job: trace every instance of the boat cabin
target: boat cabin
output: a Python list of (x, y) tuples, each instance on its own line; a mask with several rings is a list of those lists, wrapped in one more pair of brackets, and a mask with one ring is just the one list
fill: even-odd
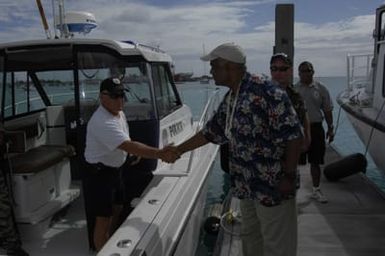
[[(192, 113), (182, 103), (172, 79), (170, 56), (157, 48), (142, 45), (129, 41), (121, 42), (109, 40), (79, 39), (54, 39), (11, 43), (0, 45), (0, 92), (1, 112), (7, 138), (7, 154), (10, 160), (10, 171), (15, 182), (13, 187), (16, 217), (17, 222), (32, 225), (48, 219), (78, 197), (81, 189), (72, 184), (72, 180), (81, 180), (86, 128), (87, 122), (98, 105), (100, 82), (108, 77), (119, 77), (124, 84), (126, 100), (124, 109), (129, 125), (131, 139), (156, 147), (160, 147), (184, 137), (192, 131)], [(142, 159), (135, 169), (144, 172), (152, 172), (162, 163), (157, 160)], [(170, 113), (180, 113), (175, 116)]]

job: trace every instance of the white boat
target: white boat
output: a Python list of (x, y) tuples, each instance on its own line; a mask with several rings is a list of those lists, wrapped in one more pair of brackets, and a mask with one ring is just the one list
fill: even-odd
[[(24, 247), (31, 255), (94, 255), (89, 249), (86, 215), (84, 209), (81, 177), (85, 134), (87, 122), (98, 104), (99, 82), (107, 77), (119, 75), (126, 89), (127, 100), (124, 109), (129, 125), (131, 138), (159, 148), (171, 143), (178, 144), (193, 135), (210, 117), (219, 102), (219, 93), (215, 91), (207, 104), (199, 121), (194, 121), (189, 107), (183, 104), (172, 78), (171, 57), (159, 49), (128, 41), (117, 41), (101, 39), (84, 39), (64, 38), (14, 42), (0, 45), (1, 109), (9, 142), (9, 158), (12, 172), (16, 219), (19, 225)], [(141, 159), (141, 163), (133, 167), (137, 171), (153, 172), (154, 176), (141, 195), (134, 202), (134, 208), (98, 255), (194, 255), (198, 242), (206, 194), (208, 175), (219, 148), (213, 144), (208, 145), (187, 153), (172, 165), (156, 160)], [(19, 84), (25, 84), (34, 90), (23, 90)]]
[[(210, 82), (210, 78), (207, 74), (206, 67), (206, 63), (204, 60), (203, 65), (203, 74), (199, 80), (200, 84), (209, 84)], [(205, 47), (204, 43), (202, 46), (203, 50), (203, 52), (202, 56), (205, 56), (206, 54)]]
[(385, 49), (385, 25), (382, 21), (385, 16), (385, 4), (376, 9), (376, 18), (375, 29), (373, 33), (374, 41), (374, 52), (369, 54), (348, 55), (347, 60), (348, 80), (348, 86), (337, 98), (337, 102), (345, 111), (351, 123), (373, 159), (378, 168), (385, 171), (385, 160), (384, 156), (385, 148), (385, 79), (384, 75)]
[(200, 82), (200, 84), (209, 84), (210, 82), (210, 78), (207, 76), (201, 76), (203, 77), (199, 80)]

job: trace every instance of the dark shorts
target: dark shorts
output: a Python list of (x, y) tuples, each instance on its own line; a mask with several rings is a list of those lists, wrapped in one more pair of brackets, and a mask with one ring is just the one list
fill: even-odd
[(153, 177), (153, 172), (148, 169), (142, 167), (138, 165), (130, 165), (129, 160), (121, 167), (122, 173), (123, 190), (122, 191), (123, 197), (122, 199), (125, 204), (130, 204), (131, 200), (135, 198), (140, 197), (148, 185), (151, 181)]
[(302, 153), (300, 157), (299, 164), (302, 165), (306, 164), (307, 162), (311, 164), (318, 164), (316, 165), (324, 164), (325, 148), (325, 132), (323, 128), (322, 123), (311, 123), (310, 130), (311, 128), (311, 143), (307, 152)]
[(105, 166), (102, 164), (86, 164), (87, 168), (84, 178), (85, 189), (86, 199), (89, 211), (95, 216), (109, 217), (112, 216), (113, 206), (116, 205), (122, 204), (121, 198), (121, 194), (122, 186), (120, 176), (120, 172), (119, 168), (114, 168)]

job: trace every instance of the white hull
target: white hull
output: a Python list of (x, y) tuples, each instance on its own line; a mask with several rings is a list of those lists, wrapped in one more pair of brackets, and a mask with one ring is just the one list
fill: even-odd
[[(179, 170), (180, 165), (174, 165), (177, 169), (160, 171), (156, 173), (148, 188), (148, 192), (144, 196), (134, 210), (98, 255), (112, 255), (120, 253), (116, 255), (136, 255), (135, 252), (144, 252), (149, 256), (169, 255), (194, 256), (198, 245), (207, 193), (207, 181), (209, 173), (216, 156), (218, 148), (216, 145), (210, 144), (201, 149), (198, 154), (205, 155), (204, 159), (197, 157), (192, 171), (189, 175), (182, 174)], [(55, 224), (48, 228), (51, 219), (47, 219), (32, 229), (29, 225), (18, 224), (23, 240), (23, 246), (31, 255), (48, 256), (63, 256), (72, 255), (76, 256), (95, 255), (95, 253), (89, 251), (88, 246), (86, 218), (84, 212), (83, 198), (80, 197), (66, 209), (61, 217)], [(131, 239), (132, 247), (120, 248), (116, 246), (123, 239)], [(163, 201), (158, 205), (152, 205), (148, 202), (153, 199)], [(187, 163), (187, 155), (180, 162)]]
[(355, 117), (347, 112), (347, 115), (349, 119), (357, 134), (365, 146), (368, 147), (368, 151), (378, 168), (385, 171), (385, 159), (384, 155), (385, 149), (385, 143), (378, 143), (385, 140), (385, 133), (377, 129)]
[(385, 160), (384, 156), (385, 148), (385, 81), (384, 71), (385, 55), (385, 42), (383, 34), (385, 25), (381, 20), (385, 13), (385, 4), (376, 8), (376, 20), (373, 32), (374, 45), (373, 49), (373, 53), (367, 53), (347, 55), (347, 87), (337, 98), (337, 102), (346, 113), (356, 132), (373, 159), (378, 168), (385, 171)]

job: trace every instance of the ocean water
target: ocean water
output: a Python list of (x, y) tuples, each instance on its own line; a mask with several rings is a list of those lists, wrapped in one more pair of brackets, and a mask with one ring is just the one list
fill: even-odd
[[(349, 121), (345, 113), (336, 102), (336, 97), (347, 85), (347, 81), (345, 77), (317, 77), (314, 79), (319, 81), (327, 87), (332, 98), (334, 105), (333, 113), (334, 125), (337, 129), (334, 141), (331, 145), (343, 156), (346, 156), (355, 153), (360, 153), (365, 154), (365, 150), (366, 146), (361, 142), (355, 131)], [(209, 85), (203, 85), (198, 82), (187, 82), (177, 86), (182, 99), (192, 110), (195, 119), (199, 118), (200, 114), (203, 110), (204, 104), (210, 94), (216, 87), (211, 80)], [(221, 170), (219, 156), (217, 158), (209, 177), (209, 185), (206, 203), (208, 209), (210, 205), (222, 202), (226, 195), (228, 190), (228, 176)], [(385, 193), (385, 173), (377, 168), (369, 154), (366, 155), (368, 163), (366, 175), (376, 188)], [(200, 243), (196, 256), (201, 256), (212, 255), (215, 238), (207, 234), (202, 229)], [(228, 89), (220, 87), (221, 93), (224, 94)]]

